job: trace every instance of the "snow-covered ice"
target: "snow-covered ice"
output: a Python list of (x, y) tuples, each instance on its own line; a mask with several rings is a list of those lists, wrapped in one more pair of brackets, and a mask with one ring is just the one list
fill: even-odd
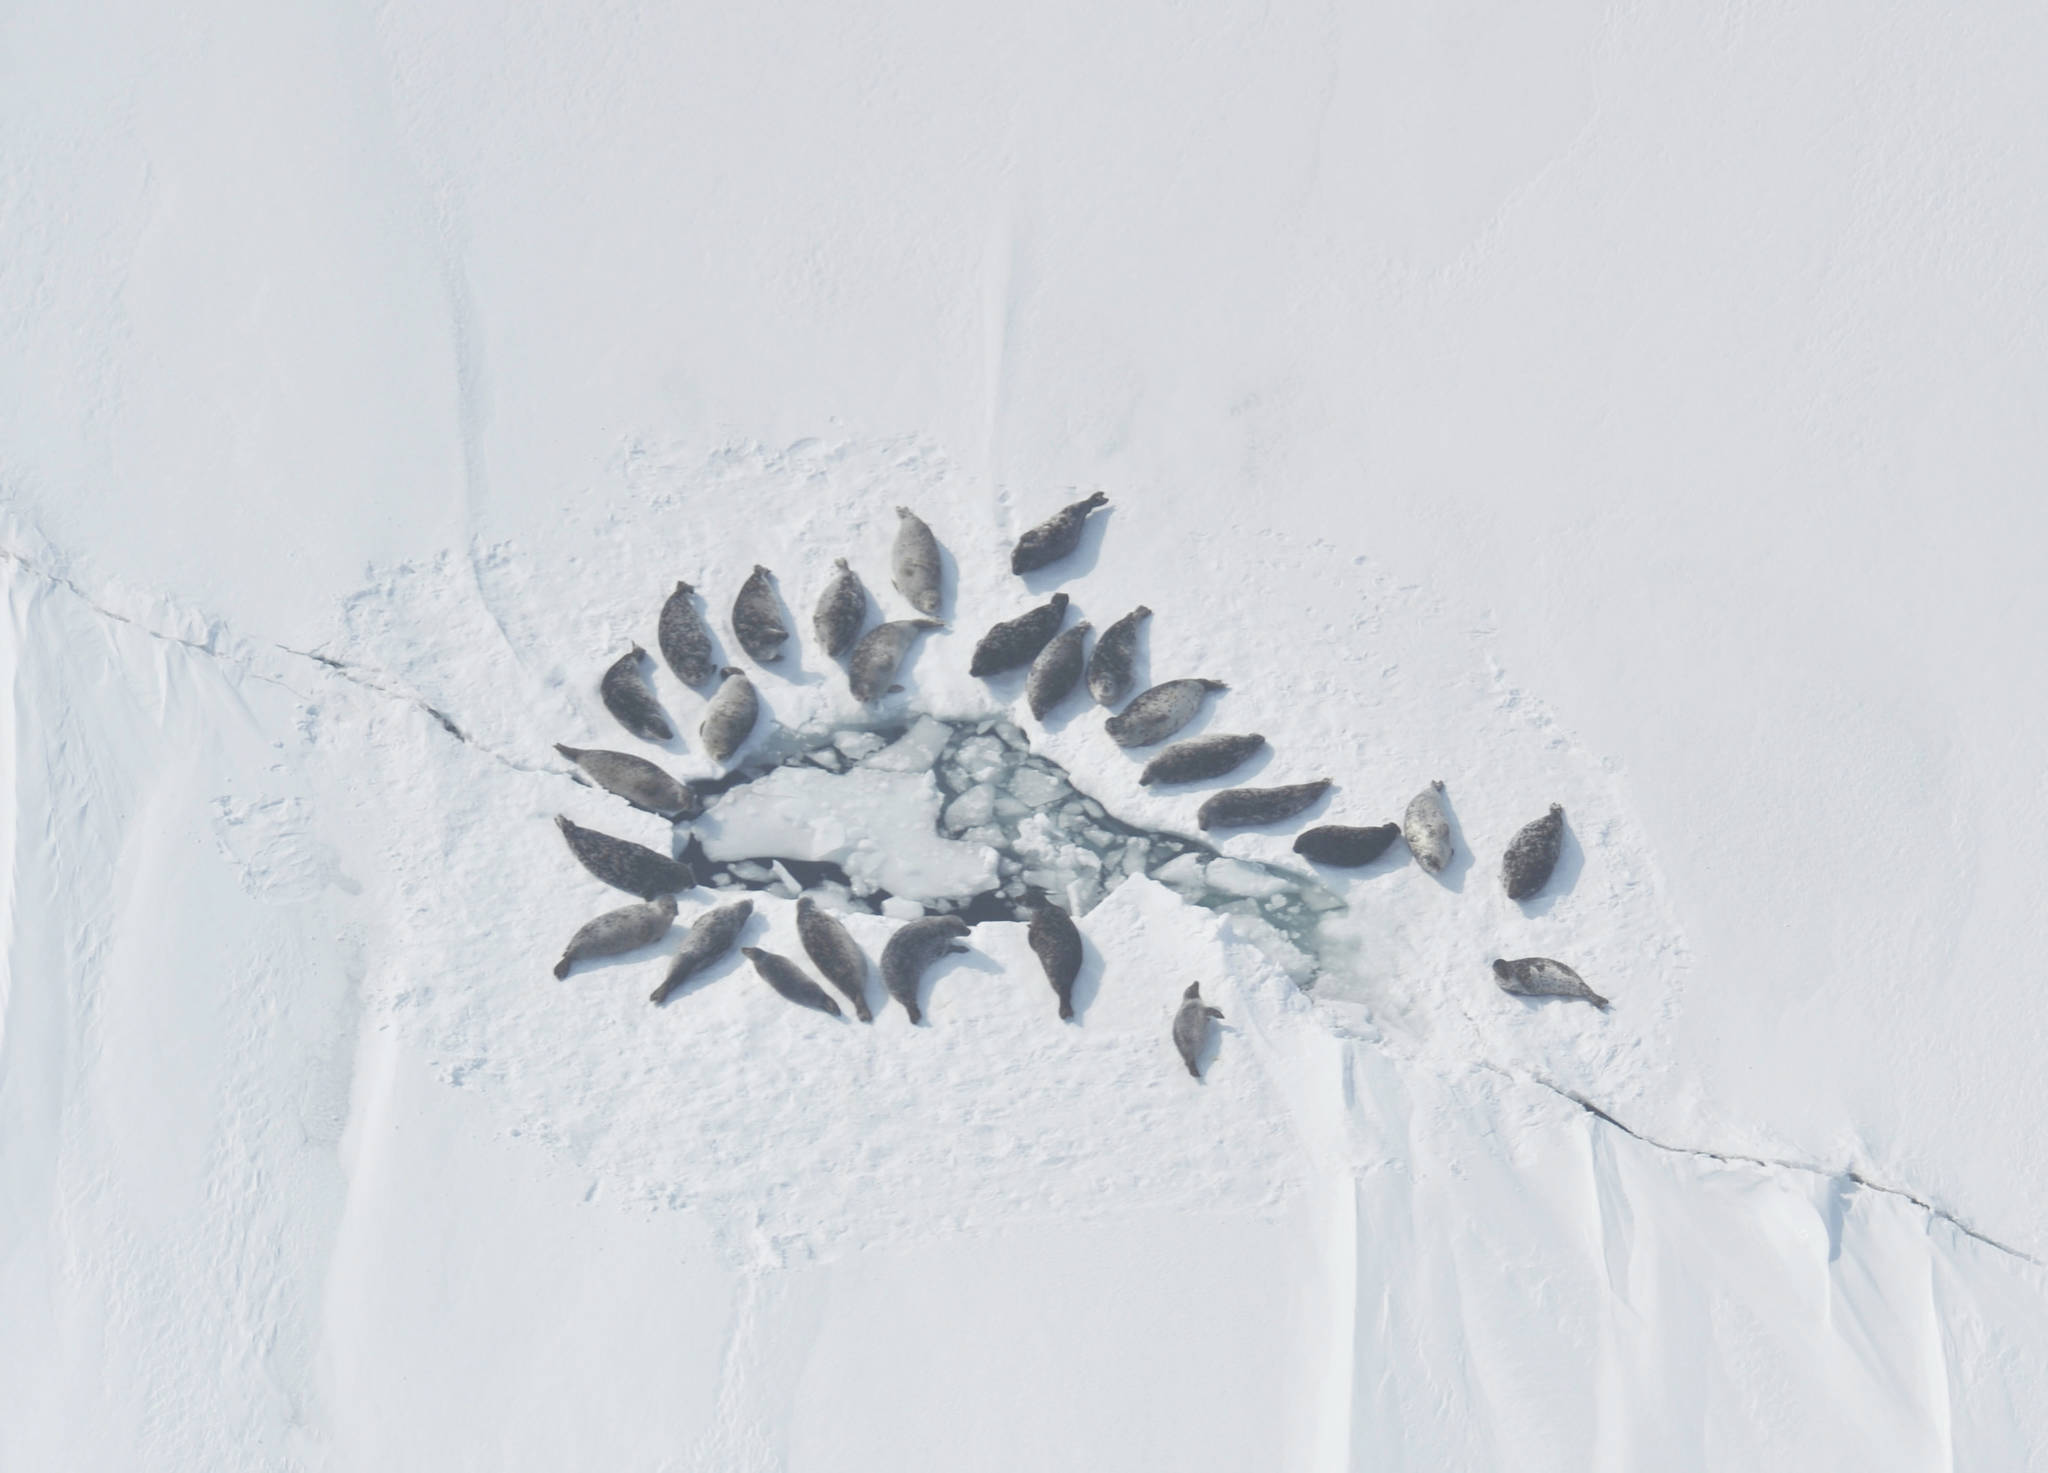
[[(0, 759), (7, 935), (0, 989), (0, 1469), (2029, 1468), (2048, 1457), (2048, 1180), (2037, 898), (2048, 884), (2048, 694), (2028, 676), (2047, 617), (2041, 304), (2044, 24), (2017, 13), (1462, 8), (1401, 11), (615, 7), (152, 8), (118, 1), (13, 14), (0, 105)], [(666, 851), (698, 841), (728, 886), (685, 894), (677, 926), (754, 885), (746, 943), (800, 958), (793, 892), (812, 885), (873, 959), (904, 915), (1045, 890), (1080, 912), (1088, 949), (1065, 1024), (1016, 919), (986, 919), (931, 972), (928, 1028), (887, 1007), (869, 1027), (790, 1007), (735, 953), (663, 1009), (646, 1003), (672, 941), (551, 977), (562, 941), (617, 899), (562, 851), (553, 814)], [(1394, 852), (1357, 872), (1306, 866), (1284, 828), (1194, 841), (1195, 792), (1147, 790), (1083, 694), (1032, 722), (1015, 674), (967, 678), (979, 634), (1059, 590), (1098, 628), (1145, 603), (1138, 681), (1225, 680), (1191, 729), (1265, 734), (1237, 784), (1336, 779), (1327, 822), (1380, 823), (1441, 778), (1458, 857), (1433, 877)], [(755, 680), (764, 714), (733, 782), (696, 742), (705, 697), (651, 670), (679, 740), (636, 745), (597, 701), (596, 676), (689, 580), (728, 661), (732, 596), (761, 562), (800, 634)], [(887, 577), (898, 504), (918, 509), (946, 549), (944, 630), (921, 637), (886, 701), (862, 708), (808, 638), (810, 608), (843, 555), (884, 619), (910, 616)], [(580, 782), (553, 743), (635, 749), (714, 795), (702, 820), (674, 827)], [(1500, 893), (1500, 847), (1552, 801), (1570, 816), (1556, 878), (1528, 903)], [(1109, 493), (1069, 562), (1011, 577), (1015, 536), (1094, 488)], [(1563, 959), (1614, 1009), (1502, 994), (1487, 967), (1496, 955)], [(1225, 1013), (1198, 1085), (1166, 1032), (1190, 980)]]

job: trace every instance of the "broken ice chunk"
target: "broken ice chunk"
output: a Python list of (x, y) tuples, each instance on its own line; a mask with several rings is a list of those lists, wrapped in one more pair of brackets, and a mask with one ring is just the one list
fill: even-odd
[(1230, 894), (1248, 897), (1267, 897), (1290, 888), (1290, 880), (1261, 868), (1232, 858), (1220, 858), (1207, 865), (1205, 877), (1211, 887)]
[(882, 749), (885, 743), (880, 735), (871, 731), (859, 730), (844, 730), (834, 734), (833, 745), (847, 758), (857, 760)]
[(1054, 775), (1034, 766), (1025, 765), (1018, 768), (1010, 779), (1009, 792), (1016, 798), (1033, 809), (1043, 809), (1056, 802), (1070, 790), (1068, 784)]
[(930, 770), (951, 739), (952, 731), (946, 724), (928, 716), (923, 716), (901, 737), (887, 747), (866, 757), (860, 765), (869, 770), (899, 772), (922, 772)]
[(1190, 894), (1198, 892), (1205, 888), (1202, 863), (1199, 857), (1191, 852), (1174, 858), (1153, 871), (1152, 878), (1173, 889)]
[(955, 833), (986, 823), (992, 815), (996, 796), (994, 790), (985, 784), (968, 789), (953, 800), (944, 811), (943, 824), (948, 831)]
[(881, 903), (881, 910), (883, 914), (892, 918), (904, 920), (913, 920), (921, 918), (925, 913), (924, 906), (917, 902), (900, 896), (892, 896)]

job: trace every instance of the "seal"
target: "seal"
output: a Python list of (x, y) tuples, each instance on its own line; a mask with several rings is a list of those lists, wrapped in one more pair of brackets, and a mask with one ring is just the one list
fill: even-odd
[(1501, 989), (1512, 994), (1527, 996), (1550, 996), (1588, 1001), (1604, 1012), (1611, 1007), (1610, 1001), (1593, 991), (1572, 968), (1551, 959), (1533, 957), (1513, 960), (1494, 959), (1492, 968)]
[(716, 761), (725, 762), (744, 744), (756, 723), (759, 706), (757, 693), (742, 670), (736, 667), (726, 667), (720, 672), (726, 677), (710, 701), (699, 733), (707, 751)]
[(1081, 679), (1084, 665), (1084, 643), (1092, 625), (1083, 620), (1056, 635), (1033, 660), (1026, 682), (1027, 701), (1034, 717), (1041, 720), (1071, 692)]
[(1150, 745), (1164, 740), (1183, 728), (1194, 718), (1207, 694), (1229, 689), (1224, 683), (1205, 679), (1178, 679), (1153, 686), (1136, 697), (1124, 712), (1107, 720), (1104, 729), (1116, 744), (1126, 748)]
[(898, 506), (899, 524), (892, 547), (891, 562), (892, 585), (924, 616), (936, 617), (940, 614), (942, 567), (939, 547), (931, 528), (906, 507)]
[(1058, 905), (1048, 902), (1032, 912), (1027, 931), (1028, 944), (1038, 959), (1059, 1001), (1059, 1017), (1065, 1021), (1073, 1018), (1072, 989), (1082, 963), (1083, 951), (1081, 935), (1070, 914)]
[(703, 799), (695, 790), (677, 780), (654, 763), (634, 755), (601, 749), (578, 749), (556, 743), (555, 750), (583, 770), (600, 787), (644, 811), (671, 818), (692, 818), (703, 812)]
[(649, 900), (694, 888), (695, 880), (689, 866), (645, 846), (582, 827), (560, 814), (555, 819), (572, 853), (587, 870), (604, 883)]
[(894, 933), (883, 949), (880, 968), (888, 991), (907, 1011), (913, 1024), (923, 1023), (918, 995), (924, 971), (942, 956), (969, 950), (958, 938), (966, 935), (971, 927), (957, 916), (934, 916), (911, 921)]
[(1176, 1048), (1193, 1078), (1202, 1079), (1198, 1060), (1206, 1043), (1211, 1019), (1221, 1019), (1225, 1015), (1219, 1010), (1202, 1002), (1199, 992), (1199, 981), (1188, 986), (1172, 1025), (1172, 1037)]
[(789, 638), (789, 631), (782, 621), (780, 607), (769, 571), (761, 565), (756, 565), (735, 600), (732, 615), (734, 633), (742, 649), (749, 657), (762, 664), (775, 663), (781, 656), (783, 643)]
[(1380, 857), (1401, 834), (1400, 826), (1393, 824), (1369, 827), (1325, 826), (1310, 829), (1298, 836), (1292, 847), (1295, 853), (1314, 862), (1337, 867), (1362, 867)]
[(1553, 802), (1546, 815), (1523, 826), (1511, 840), (1503, 856), (1502, 881), (1508, 897), (1515, 900), (1527, 899), (1539, 893), (1550, 879), (1560, 854), (1564, 828), (1564, 809)]
[(666, 933), (677, 912), (677, 903), (673, 895), (663, 895), (652, 901), (621, 907), (592, 919), (575, 932), (554, 969), (556, 979), (566, 979), (576, 961), (621, 954), (651, 943)]
[(936, 620), (921, 618), (883, 623), (862, 636), (853, 649), (849, 662), (849, 685), (855, 697), (864, 702), (874, 701), (898, 687), (892, 682), (911, 645), (921, 632), (941, 629), (945, 626)]
[(1099, 705), (1112, 708), (1128, 693), (1134, 680), (1137, 639), (1141, 624), (1152, 615), (1150, 609), (1141, 605), (1109, 626), (1098, 639), (1087, 669), (1087, 682), (1092, 696)]
[(1259, 734), (1211, 734), (1175, 743), (1162, 751), (1149, 762), (1138, 778), (1141, 785), (1190, 782), (1223, 776), (1239, 767), (1265, 746), (1265, 739)]
[(1097, 508), (1108, 504), (1108, 496), (1097, 491), (1082, 501), (1070, 504), (1052, 517), (1024, 533), (1014, 548), (1011, 561), (1013, 574), (1021, 575), (1045, 567), (1070, 555), (1077, 547), (1086, 517)]
[(652, 742), (663, 742), (674, 738), (673, 729), (641, 673), (640, 664), (646, 652), (636, 644), (605, 671), (600, 684), (601, 699), (609, 711), (633, 735)]
[(867, 965), (864, 956), (848, 930), (836, 917), (821, 909), (809, 895), (802, 895), (797, 902), (797, 929), (803, 947), (815, 966), (851, 1003), (860, 1022), (872, 1022), (872, 1014), (866, 996)]
[(752, 914), (751, 900), (742, 900), (712, 910), (697, 918), (686, 935), (663, 981), (650, 996), (650, 1001), (659, 1006), (692, 976), (710, 965), (730, 949)]
[(1440, 874), (1453, 855), (1449, 823), (1441, 801), (1446, 785), (1437, 779), (1413, 799), (1406, 808), (1402, 824), (1402, 836), (1419, 865), (1430, 874)]
[(866, 616), (868, 599), (864, 587), (844, 557), (835, 559), (836, 571), (821, 596), (814, 612), (814, 632), (820, 646), (828, 657), (837, 658), (852, 647)]
[(700, 687), (709, 681), (715, 672), (710, 635), (698, 614), (692, 598), (693, 588), (685, 582), (678, 580), (675, 590), (664, 603), (658, 625), (658, 645), (666, 662), (678, 679), (691, 688)]
[(745, 947), (741, 952), (754, 966), (758, 974), (779, 994), (793, 1003), (838, 1017), (843, 1016), (838, 1004), (794, 962), (784, 956), (755, 947)]
[(1276, 823), (1295, 816), (1317, 801), (1333, 784), (1329, 779), (1267, 788), (1245, 788), (1225, 790), (1213, 795), (1203, 803), (1197, 814), (1198, 826), (1204, 830), (1220, 827), (1244, 827)]
[(977, 644), (971, 658), (970, 675), (983, 678), (1029, 664), (1054, 636), (1063, 620), (1069, 599), (1064, 592), (1054, 594), (1049, 601), (1013, 619), (996, 624)]

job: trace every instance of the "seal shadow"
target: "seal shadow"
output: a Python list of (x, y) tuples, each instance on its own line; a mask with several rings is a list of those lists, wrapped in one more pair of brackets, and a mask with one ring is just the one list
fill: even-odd
[(1099, 994), (1106, 966), (1100, 953), (1085, 932), (1081, 932), (1082, 950), (1082, 961), (1070, 994), (1073, 1017), (1064, 1021), (1077, 1026), (1085, 1021), (1085, 1015)]
[(1561, 898), (1571, 893), (1584, 867), (1585, 856), (1568, 817), (1562, 831), (1559, 857), (1545, 886), (1536, 895), (1516, 903), (1526, 916), (1533, 918), (1549, 914)]
[[(1196, 1082), (1204, 1087), (1209, 1083), (1208, 1076), (1220, 1055), (1225, 1033), (1236, 1034), (1238, 1030), (1229, 1026), (1227, 1019), (1211, 1019), (1196, 1060)], [(1176, 1048), (1174, 1054), (1175, 1062), (1185, 1068)], [(1169, 1020), (1169, 1037), (1172, 1026)]]
[(1462, 893), (1466, 879), (1475, 861), (1472, 847), (1467, 839), (1455, 807), (1447, 789), (1438, 796), (1448, 824), (1452, 850), (1451, 858), (1435, 878), (1446, 889), (1454, 893)]
[(1098, 563), (1107, 522), (1114, 515), (1115, 507), (1111, 504), (1097, 508), (1084, 519), (1081, 536), (1074, 551), (1056, 562), (1020, 576), (1025, 587), (1035, 594), (1047, 596), (1062, 584), (1086, 576)]
[[(938, 541), (934, 532), (934, 540), (938, 549), (940, 568), (940, 588), (939, 611), (933, 616), (952, 627), (956, 614), (960, 573), (957, 561), (945, 543)], [(912, 607), (906, 617), (925, 617), (921, 611)], [(903, 599), (907, 607), (909, 600)]]

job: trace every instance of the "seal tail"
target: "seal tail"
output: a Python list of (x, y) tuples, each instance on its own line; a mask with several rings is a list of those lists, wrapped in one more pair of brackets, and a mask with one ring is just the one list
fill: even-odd
[(1605, 1012), (1610, 1010), (1612, 1005), (1609, 1000), (1596, 994), (1589, 994), (1587, 999), (1599, 1010)]
[(1062, 1020), (1072, 1020), (1074, 1016), (1074, 1010), (1070, 999), (1063, 996), (1060, 1000), (1059, 1015)]
[(674, 990), (677, 984), (672, 981), (666, 980), (650, 994), (650, 1001), (656, 1005), (661, 1005)]
[(1184, 1061), (1191, 1076), (1195, 1078), (1199, 1081), (1202, 1076), (1195, 1060), (1189, 1059)]
[(864, 1000), (859, 1000), (854, 1003), (858, 1020), (864, 1023), (873, 1023), (872, 1011)]
[(923, 1014), (915, 1001), (906, 1001), (905, 1006), (913, 1025), (923, 1025)]
[(572, 964), (572, 959), (566, 952), (561, 960), (554, 966), (553, 973), (558, 980), (566, 978), (569, 974)]

